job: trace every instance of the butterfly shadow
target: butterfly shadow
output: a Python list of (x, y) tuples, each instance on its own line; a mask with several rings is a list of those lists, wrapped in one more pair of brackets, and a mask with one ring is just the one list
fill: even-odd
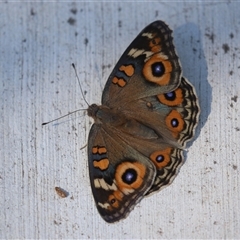
[[(176, 48), (178, 54), (181, 61), (183, 72), (183, 76), (185, 77), (194, 85), (199, 101), (200, 108), (201, 110), (199, 118), (199, 123), (196, 129), (195, 135), (193, 139), (194, 140), (200, 135), (201, 129), (205, 124), (211, 111), (212, 95), (212, 88), (208, 81), (208, 68), (203, 48), (203, 44), (202, 37), (204, 36), (197, 25), (193, 23), (188, 23), (179, 27), (174, 30), (174, 41)], [(186, 145), (189, 147), (193, 144), (193, 140)]]

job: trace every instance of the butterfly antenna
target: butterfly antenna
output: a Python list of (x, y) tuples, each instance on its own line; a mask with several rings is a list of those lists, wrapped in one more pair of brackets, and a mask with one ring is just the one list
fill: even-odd
[(80, 82), (77, 72), (74, 62), (73, 64), (72, 62), (72, 66), (75, 72), (76, 77), (78, 81), (81, 92), (84, 100), (87, 105), (89, 106), (89, 104), (86, 99), (83, 93), (83, 92)]
[[(74, 111), (73, 111), (60, 117), (50, 121), (42, 123), (42, 125), (46, 125), (53, 122), (63, 118), (79, 111), (85, 110), (84, 111), (88, 109), (79, 109)], [(72, 63), (72, 67), (73, 67), (78, 81), (82, 95), (84, 100), (89, 107), (89, 104), (86, 99), (83, 93), (83, 92), (80, 82), (76, 69), (75, 65), (76, 64)]]
[(79, 110), (76, 110), (67, 114), (55, 119), (48, 122), (41, 123), (43, 124), (41, 125), (46, 125), (50, 123), (58, 120), (70, 115), (79, 111), (83, 111), (84, 110), (84, 111), (88, 109), (77, 109)]

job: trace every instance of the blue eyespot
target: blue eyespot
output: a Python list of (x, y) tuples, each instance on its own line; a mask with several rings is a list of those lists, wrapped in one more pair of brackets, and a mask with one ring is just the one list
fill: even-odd
[(163, 162), (164, 160), (164, 156), (162, 155), (158, 155), (156, 159), (157, 162)]
[(179, 123), (179, 121), (175, 118), (174, 117), (171, 121), (172, 128), (173, 127), (178, 127)]
[(112, 198), (114, 199), (111, 199), (110, 203), (113, 204), (116, 202), (116, 199)]
[(129, 168), (131, 169), (127, 169), (122, 176), (122, 178), (123, 182), (127, 184), (131, 184), (136, 181), (137, 177), (137, 173), (136, 170)]
[(164, 94), (165, 98), (170, 101), (171, 101), (175, 100), (176, 96), (176, 94), (173, 90), (173, 92), (171, 92)]
[(162, 62), (155, 62), (155, 63), (151, 65), (152, 71), (152, 75), (156, 77), (161, 77), (165, 72), (165, 68)]

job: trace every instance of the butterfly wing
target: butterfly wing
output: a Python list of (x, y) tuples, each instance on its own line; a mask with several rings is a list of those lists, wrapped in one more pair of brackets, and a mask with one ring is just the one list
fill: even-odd
[(93, 194), (98, 211), (105, 221), (110, 222), (114, 222), (126, 217), (133, 207), (141, 200), (151, 187), (155, 178), (156, 170), (153, 164), (142, 154), (128, 145), (126, 143), (123, 139), (119, 137), (117, 129), (108, 126), (106, 130), (106, 125), (100, 125), (94, 124), (91, 129), (89, 136), (88, 147), (89, 171), (91, 185)]
[(113, 70), (108, 79), (102, 95), (102, 104), (111, 107), (111, 108), (123, 106), (134, 100), (148, 96), (152, 96), (157, 94), (169, 92), (174, 89), (179, 85), (181, 77), (181, 67), (173, 43), (172, 32), (164, 22), (160, 21), (156, 21), (145, 28), (135, 39), (125, 51)]
[(188, 141), (193, 137), (194, 133), (198, 120), (200, 109), (196, 95), (195, 90), (191, 84), (184, 78), (182, 78), (179, 86), (174, 90), (170, 92), (158, 94), (153, 96), (149, 96), (141, 99), (137, 99), (124, 107), (122, 110), (122, 114), (129, 119), (134, 119), (142, 124), (147, 126), (155, 132), (158, 136), (160, 138), (176, 147), (183, 148), (185, 147), (187, 141)]
[(200, 111), (195, 91), (189, 82), (181, 76), (181, 67), (174, 48), (170, 29), (163, 21), (156, 21), (145, 28), (129, 46), (120, 59), (110, 76), (103, 91), (102, 106), (90, 105), (88, 112), (89, 116), (94, 117), (95, 123), (90, 130), (88, 145), (89, 171), (93, 195), (100, 215), (108, 222), (114, 222), (126, 217), (131, 210), (144, 196), (156, 191), (171, 183), (179, 170), (183, 163), (183, 149), (187, 141), (191, 139), (198, 121)]
[(133, 101), (125, 107), (121, 114), (127, 119), (127, 123), (118, 127), (119, 138), (127, 145), (144, 156), (155, 165), (157, 173), (155, 179), (150, 189), (146, 194), (147, 195), (159, 190), (171, 183), (177, 174), (184, 162), (183, 151), (187, 142), (192, 139), (197, 125), (200, 111), (200, 109), (194, 88), (185, 78), (182, 78), (179, 86), (174, 90), (165, 94), (160, 94)]
[[(163, 150), (154, 152), (149, 155), (150, 160), (154, 163), (157, 170), (156, 178), (151, 188), (148, 192), (147, 195), (159, 190), (168, 185), (173, 181), (184, 161), (183, 152), (187, 142), (193, 138), (198, 121), (200, 112), (200, 108), (194, 87), (183, 77), (180, 84), (177, 89), (166, 94), (160, 94), (154, 97), (147, 98), (151, 111), (138, 117), (138, 121), (154, 130), (154, 132), (158, 133), (159, 138), (163, 140), (166, 146)], [(160, 144), (159, 146), (164, 146), (164, 144)], [(145, 144), (148, 146), (151, 144)]]
[[(108, 222), (114, 222), (126, 217), (132, 209), (143, 197), (161, 189), (171, 183), (177, 174), (184, 161), (183, 154), (183, 148), (187, 142), (193, 137), (198, 120), (200, 110), (194, 88), (186, 79), (182, 78), (179, 87), (170, 93), (166, 94), (161, 94), (136, 101), (129, 106), (123, 114), (127, 116), (123, 124), (117, 124), (117, 127), (109, 124), (94, 124), (90, 132), (88, 145), (89, 171), (93, 195), (100, 215)], [(181, 123), (176, 128), (168, 123), (173, 121)], [(117, 115), (117, 120), (123, 116), (120, 111)], [(175, 141), (171, 142), (167, 134), (171, 135)], [(128, 115), (127, 112), (132, 112), (133, 115)], [(133, 111), (136, 107), (139, 111)]]

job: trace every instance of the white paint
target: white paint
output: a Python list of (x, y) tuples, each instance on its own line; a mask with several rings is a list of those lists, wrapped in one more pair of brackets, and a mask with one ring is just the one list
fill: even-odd
[[(239, 239), (240, 233), (240, 147), (240, 119), (239, 26), (240, 18), (239, 3), (235, 1), (217, 1), (143, 2), (123, 2), (62, 2), (58, 1), (24, 2), (1, 2), (0, 7), (1, 46), (0, 63), (0, 114), (1, 118), (0, 137), (0, 239), (87, 239), (197, 239)], [(100, 103), (101, 93), (108, 77), (114, 65), (130, 43), (145, 26), (158, 19), (163, 19), (174, 31), (174, 40), (183, 68), (183, 74), (196, 88), (202, 110), (196, 139), (188, 151), (186, 161), (172, 185), (148, 198), (143, 199), (124, 221), (114, 224), (107, 224), (99, 215), (92, 196), (88, 174), (87, 149), (79, 149), (86, 144), (90, 126), (89, 119), (83, 111), (61, 120), (57, 126), (52, 124), (42, 127), (40, 123), (56, 118), (76, 109), (87, 107), (82, 98), (71, 63), (75, 62), (83, 90), (87, 90), (86, 97), (89, 103)], [(57, 185), (70, 193), (68, 198), (59, 198), (55, 191)], [(70, 25), (71, 18), (76, 20), (75, 25)], [(77, 13), (73, 13), (76, 7)]]

